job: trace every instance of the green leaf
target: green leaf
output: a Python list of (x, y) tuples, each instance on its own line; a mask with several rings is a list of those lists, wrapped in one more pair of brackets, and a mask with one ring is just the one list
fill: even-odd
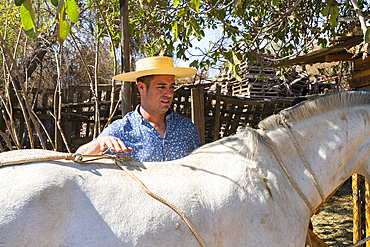
[(236, 51), (232, 51), (233, 60), (235, 64), (241, 64), (240, 60), (238, 58), (236, 53), (234, 52)]
[(365, 43), (370, 43), (370, 28), (368, 28), (365, 34), (364, 39)]
[(37, 38), (37, 34), (34, 29), (35, 28), (32, 28), (28, 30), (25, 30), (25, 34), (30, 38), (35, 39)]
[(67, 10), (63, 7), (60, 14), (60, 17), (58, 29), (58, 41), (60, 45), (62, 45), (64, 41), (67, 37), (70, 31), (70, 27), (68, 22), (66, 21), (65, 17), (66, 11), (64, 10)]
[(189, 67), (198, 68), (199, 64), (198, 65), (198, 60), (196, 60), (192, 61), (189, 65)]
[(173, 4), (175, 5), (173, 6), (178, 6), (178, 5), (180, 2), (180, 0), (174, 0)]
[(21, 6), (25, 0), (15, 0), (15, 5), (17, 6)]
[(57, 7), (58, 6), (58, 2), (60, 1), (56, 0), (51, 0), (51, 3), (55, 6)]
[(58, 3), (57, 13), (59, 13), (60, 12), (64, 5), (64, 0), (60, 0)]
[(239, 81), (242, 81), (242, 79), (235, 71), (234, 74), (233, 74), (235, 78)]
[(196, 11), (199, 12), (200, 2), (200, 0), (191, 0), (190, 3), (190, 7), (194, 9), (194, 7)]
[(325, 16), (327, 16), (328, 12), (327, 14), (328, 10), (328, 5), (326, 5), (322, 11), (322, 15)]
[(273, 0), (273, 5), (276, 6), (278, 5), (279, 1), (280, 0)]
[[(135, 34), (134, 29), (132, 25), (130, 25), (129, 28), (129, 35), (132, 36)], [(136, 35), (139, 35), (139, 33), (138, 31)]]
[(199, 11), (201, 4), (200, 0), (198, 0), (197, 3), (196, 8), (196, 10), (199, 14)]
[[(37, 37), (37, 31), (35, 25), (35, 17), (33, 9), (31, 5), (30, 0), (25, 0), (22, 5), (21, 8), (21, 19), (22, 25), (25, 31), (29, 31), (29, 30), (33, 29), (33, 32), (35, 32), (35, 33)], [(28, 37), (34, 37), (34, 35), (32, 35)], [(33, 33), (31, 31), (30, 30), (29, 34)]]
[(332, 14), (334, 14), (336, 16), (340, 15), (339, 14), (339, 7), (338, 6), (334, 6), (333, 8), (332, 6)]
[(221, 10), (217, 12), (219, 16), (219, 17), (221, 20), (225, 19), (226, 15), (226, 11), (222, 9), (223, 10)]
[(338, 22), (335, 15), (331, 15), (329, 21), (331, 27), (334, 28), (338, 25)]
[(24, 6), (23, 4), (21, 7), (21, 19), (22, 25), (25, 30), (29, 30), (33, 28), (34, 26), (34, 25), (31, 14)]
[(228, 59), (225, 64), (225, 67), (228, 71), (229, 74), (232, 70), (233, 65), (232, 64)]
[(77, 2), (76, 4), (75, 0), (67, 0), (66, 4), (67, 8), (67, 12), (69, 20), (74, 23), (78, 22), (78, 15)]
[(191, 27), (190, 22), (186, 22), (185, 24), (186, 32), (185, 30), (185, 34), (188, 38), (191, 34), (192, 30), (192, 25)]
[(176, 20), (173, 24), (172, 29), (172, 33), (173, 31), (175, 35), (174, 40), (175, 41), (177, 41), (178, 37), (178, 25)]
[(61, 45), (67, 37), (70, 32), (70, 27), (67, 21), (65, 20), (61, 20), (63, 21), (60, 21), (59, 25), (58, 36), (58, 40)]

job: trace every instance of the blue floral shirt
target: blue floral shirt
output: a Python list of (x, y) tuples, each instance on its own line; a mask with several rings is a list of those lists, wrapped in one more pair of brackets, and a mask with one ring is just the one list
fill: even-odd
[(188, 119), (170, 110), (169, 111), (166, 117), (166, 129), (164, 138), (162, 138), (156, 129), (139, 114), (139, 104), (135, 111), (128, 113), (121, 119), (115, 121), (106, 128), (103, 131), (99, 136), (113, 136), (121, 139), (127, 147), (133, 148), (133, 152), (124, 154), (139, 161), (154, 162), (160, 162), (178, 159), (188, 155), (195, 149), (201, 146), (199, 135), (193, 123)]

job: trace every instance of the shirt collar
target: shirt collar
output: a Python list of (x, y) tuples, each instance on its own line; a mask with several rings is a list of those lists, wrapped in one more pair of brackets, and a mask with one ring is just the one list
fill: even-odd
[(166, 118), (166, 123), (168, 123), (172, 121), (174, 114), (174, 113), (171, 108), (170, 108), (167, 113)]
[[(139, 120), (141, 124), (144, 123), (148, 123), (145, 118), (141, 115), (139, 111), (140, 105), (139, 103), (136, 107), (136, 108), (133, 114), (134, 114), (134, 116), (135, 120)], [(169, 109), (167, 113), (165, 121), (167, 122), (165, 123), (168, 123), (172, 121), (174, 115), (174, 111), (173, 113), (172, 109)]]

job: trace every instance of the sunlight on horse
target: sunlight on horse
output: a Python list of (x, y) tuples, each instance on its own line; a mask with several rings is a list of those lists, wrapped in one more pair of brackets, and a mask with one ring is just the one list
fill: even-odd
[[(53, 161), (0, 167), (0, 246), (199, 246), (198, 242), (181, 217), (166, 205), (147, 195), (138, 184), (109, 159), (94, 163), (80, 164), (69, 161)], [(247, 127), (237, 134), (204, 146), (183, 159), (160, 163), (129, 163), (123, 164), (146, 185), (148, 189), (176, 205), (190, 220), (207, 246), (304, 246), (311, 211), (292, 184), (265, 137), (253, 129)], [(370, 129), (370, 94), (363, 92), (350, 92), (324, 96), (306, 101), (262, 121), (259, 126), (271, 140), (283, 163), (310, 204), (315, 208), (323, 201), (291, 138), (282, 126), (283, 121), (289, 126), (323, 192), (325, 197), (354, 173), (359, 173), (369, 179)], [(27, 152), (34, 156), (46, 152), (42, 150), (19, 150), (0, 154), (0, 161), (4, 162), (8, 156), (14, 157)]]

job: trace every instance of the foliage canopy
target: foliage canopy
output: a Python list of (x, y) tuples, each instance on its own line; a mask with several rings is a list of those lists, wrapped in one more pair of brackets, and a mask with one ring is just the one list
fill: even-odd
[[(187, 52), (192, 46), (193, 39), (201, 40), (205, 35), (204, 29), (221, 30), (221, 35), (218, 40), (212, 40), (208, 48), (200, 49), (202, 54), (199, 59), (192, 62), (191, 66), (207, 70), (221, 60), (225, 62), (226, 67), (235, 72), (239, 70), (238, 65), (246, 59), (256, 60), (262, 54), (272, 53), (276, 55), (275, 61), (289, 58), (308, 51), (315, 44), (326, 46), (328, 42), (328, 37), (339, 35), (345, 35), (357, 28), (360, 32), (367, 31), (362, 29), (359, 21), (343, 22), (338, 22), (339, 17), (358, 17), (359, 13), (354, 6), (358, 3), (359, 11), (365, 16), (369, 15), (369, 5), (367, 0), (338, 1), (332, 0), (297, 1), (283, 0), (263, 1), (236, 0), (128, 0), (130, 20), (131, 54), (135, 59), (139, 57), (164, 54), (171, 55), (175, 54), (178, 59), (187, 60), (193, 55)], [(114, 47), (118, 49), (120, 42), (120, 9), (119, 0), (110, 1), (100, 0), (86, 0), (78, 3), (82, 9), (99, 5), (98, 21), (92, 25), (97, 25), (101, 31), (99, 38), (110, 37)], [(56, 6), (55, 16), (59, 22), (58, 29), (58, 39), (61, 44), (67, 37), (70, 31), (70, 23), (76, 23), (78, 19), (78, 12), (75, 0), (51, 0), (52, 5)], [(23, 26), (29, 37), (35, 37), (37, 30), (35, 23), (35, 14), (32, 8), (31, 0), (15, 0), (16, 5), (21, 5), (21, 13)], [(370, 40), (370, 30), (364, 37), (366, 42)]]

